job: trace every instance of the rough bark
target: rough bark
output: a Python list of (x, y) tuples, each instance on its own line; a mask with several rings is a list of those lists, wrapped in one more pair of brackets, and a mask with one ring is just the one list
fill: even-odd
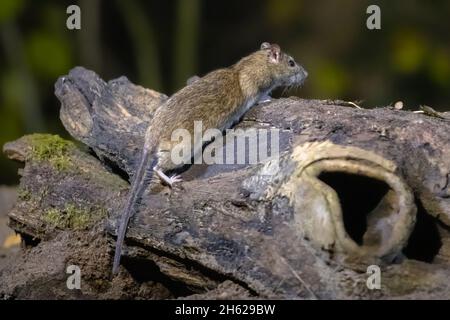
[[(172, 190), (161, 186), (151, 187), (144, 195), (128, 230), (123, 268), (118, 278), (109, 281), (109, 272), (117, 218), (128, 190), (125, 179), (133, 174), (143, 141), (143, 133), (152, 114), (167, 96), (132, 84), (124, 77), (106, 83), (90, 70), (76, 68), (55, 84), (56, 94), (61, 102), (61, 120), (72, 136), (90, 147), (90, 153), (58, 138), (44, 135), (24, 137), (3, 147), (10, 158), (24, 162), (18, 203), (10, 213), (11, 226), (23, 235), (30, 248), (24, 251), (19, 272), (13, 272), (17, 265), (13, 263), (0, 272), (0, 293), (5, 297), (128, 297), (141, 298), (184, 297), (196, 292), (194, 297), (333, 298), (448, 298), (450, 291), (449, 277), (450, 171), (450, 122), (445, 119), (388, 108), (361, 110), (340, 105), (336, 102), (292, 98), (276, 100), (254, 107), (235, 128), (280, 129), (280, 161), (269, 160), (257, 165), (246, 164), (222, 165), (193, 165), (183, 173), (184, 182)], [(66, 264), (79, 264), (87, 284), (77, 295), (64, 288)], [(366, 269), (369, 264), (378, 264), (382, 271), (382, 290), (368, 290)], [(33, 286), (50, 278), (55, 279), (55, 289), (33, 292)]]

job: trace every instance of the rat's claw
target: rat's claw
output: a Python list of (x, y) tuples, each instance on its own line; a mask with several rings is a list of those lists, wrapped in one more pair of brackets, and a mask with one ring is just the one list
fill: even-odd
[(170, 187), (172, 187), (174, 183), (182, 182), (183, 181), (180, 175), (171, 175), (173, 176), (169, 177), (170, 182), (169, 183)]
[(181, 176), (177, 175), (173, 175), (170, 177), (167, 176), (162, 170), (158, 169), (154, 169), (157, 174), (163, 182), (170, 186), (172, 188), (174, 183), (181, 182), (182, 180)]

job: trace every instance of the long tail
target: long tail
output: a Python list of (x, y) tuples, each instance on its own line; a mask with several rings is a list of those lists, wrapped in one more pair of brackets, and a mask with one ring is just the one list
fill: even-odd
[(120, 219), (119, 229), (117, 235), (117, 239), (115, 249), (115, 253), (112, 272), (113, 275), (117, 274), (119, 268), (121, 256), (122, 248), (128, 224), (130, 219), (133, 214), (135, 205), (138, 198), (141, 193), (142, 189), (145, 184), (145, 174), (150, 166), (153, 168), (154, 164), (149, 165), (150, 160), (155, 160), (154, 155), (154, 151), (144, 146), (142, 153), (140, 162), (136, 172), (133, 178), (133, 180), (126, 204), (122, 212)]

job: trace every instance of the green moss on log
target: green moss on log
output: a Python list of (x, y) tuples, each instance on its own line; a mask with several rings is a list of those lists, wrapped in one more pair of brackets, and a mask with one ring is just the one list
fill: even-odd
[(30, 156), (33, 160), (42, 161), (47, 161), (57, 169), (60, 170), (65, 170), (71, 167), (73, 164), (70, 157), (70, 152), (76, 146), (71, 142), (63, 139), (57, 135), (41, 134), (33, 134), (28, 137), (31, 147), (31, 152)]
[(51, 208), (45, 211), (42, 217), (42, 219), (52, 227), (63, 229), (67, 229), (82, 230), (87, 228), (91, 226), (96, 222), (106, 217), (106, 210), (102, 208), (84, 208), (78, 207), (73, 204), (67, 204), (63, 209)]

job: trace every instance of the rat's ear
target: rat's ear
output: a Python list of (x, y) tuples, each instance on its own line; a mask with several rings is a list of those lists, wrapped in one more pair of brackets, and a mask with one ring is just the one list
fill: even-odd
[(281, 51), (280, 46), (276, 44), (272, 44), (271, 46), (270, 44), (269, 60), (274, 63), (278, 63), (280, 61)]
[(261, 45), (260, 49), (262, 50), (266, 50), (271, 48), (271, 47), (270, 43), (266, 42), (263, 42)]

